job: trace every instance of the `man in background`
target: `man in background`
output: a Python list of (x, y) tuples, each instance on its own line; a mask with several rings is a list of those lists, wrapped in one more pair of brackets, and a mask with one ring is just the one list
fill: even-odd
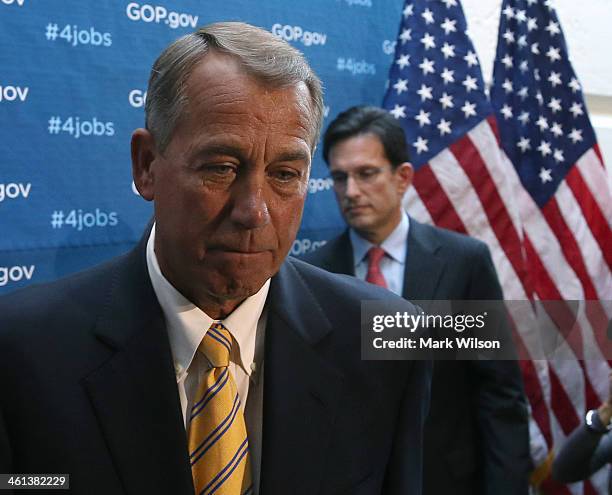
[[(146, 107), (146, 128), (135, 130), (131, 139), (133, 180), (142, 198), (154, 202), (154, 224), (132, 252), (92, 269), (50, 284), (28, 288), (0, 299), (0, 473), (69, 474), (72, 494), (246, 495), (421, 494), (422, 428), (429, 400), (430, 362), (370, 362), (360, 360), (360, 300), (387, 298), (387, 291), (286, 258), (301, 221), (312, 157), (321, 127), (323, 103), (320, 82), (299, 52), (267, 31), (240, 23), (216, 23), (178, 39), (161, 54), (151, 70)], [(414, 306), (397, 297), (398, 308), (415, 313)]]
[[(402, 197), (412, 181), (413, 170), (409, 160), (404, 132), (399, 123), (383, 109), (372, 107), (354, 107), (342, 113), (329, 125), (323, 140), (323, 155), (329, 167), (338, 204), (349, 227), (344, 233), (303, 259), (332, 272), (348, 274), (386, 288), (409, 300), (473, 300), (504, 299), (488, 249), (485, 244), (469, 237), (420, 223), (408, 216), (402, 207)], [(528, 493), (528, 476), (530, 468), (527, 407), (519, 368), (516, 361), (439, 361), (434, 362), (430, 413), (426, 422), (424, 461), (424, 494), (431, 495), (447, 494), (518, 495)]]

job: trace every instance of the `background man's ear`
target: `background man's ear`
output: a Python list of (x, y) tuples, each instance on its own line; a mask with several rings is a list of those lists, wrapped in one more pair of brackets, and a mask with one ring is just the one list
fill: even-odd
[(398, 178), (398, 187), (401, 194), (403, 195), (412, 183), (414, 172), (412, 165), (408, 162), (404, 162), (397, 167), (395, 171)]
[(134, 131), (132, 135), (131, 142), (132, 173), (135, 186), (142, 197), (148, 201), (154, 200), (154, 182), (155, 180), (153, 164), (158, 154), (154, 138), (148, 130), (140, 128)]

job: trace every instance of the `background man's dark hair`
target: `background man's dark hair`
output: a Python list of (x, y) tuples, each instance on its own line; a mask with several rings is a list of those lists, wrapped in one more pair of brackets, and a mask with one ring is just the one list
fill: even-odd
[(332, 147), (341, 141), (359, 135), (371, 133), (380, 139), (388, 159), (394, 169), (401, 164), (410, 161), (404, 131), (398, 121), (384, 109), (371, 106), (354, 106), (339, 114), (326, 130), (323, 140), (323, 156), (326, 162), (329, 163), (329, 153)]

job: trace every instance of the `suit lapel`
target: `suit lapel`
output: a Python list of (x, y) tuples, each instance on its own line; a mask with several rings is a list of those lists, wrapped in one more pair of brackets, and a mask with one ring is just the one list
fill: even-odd
[(436, 255), (441, 247), (440, 243), (432, 236), (427, 228), (410, 217), (410, 222), (407, 245), (407, 251), (403, 291), (402, 296), (409, 300), (433, 300), (443, 272), (446, 262)]
[(354, 255), (351, 240), (350, 242), (349, 230), (347, 229), (338, 237), (330, 241), (329, 242), (329, 246), (327, 245), (320, 249), (325, 250), (326, 256), (322, 263), (322, 267), (335, 273), (338, 273), (355, 276)]
[(325, 466), (330, 462), (326, 457), (342, 388), (342, 378), (336, 370), (315, 351), (315, 347), (331, 332), (331, 325), (326, 316), (322, 313), (310, 287), (306, 285), (290, 262), (285, 262), (280, 272), (273, 280), (270, 290), (270, 302), (266, 332), (266, 341), (264, 383), (264, 407), (261, 494), (298, 494), (311, 495), (319, 492)]
[(84, 384), (96, 413), (121, 480), (128, 494), (152, 493), (192, 494), (193, 490), (188, 459), (186, 439), (170, 349), (163, 316), (147, 274), (143, 245), (129, 254), (116, 272), (107, 305), (100, 318), (96, 330), (97, 337), (115, 352), (112, 357), (85, 379)]

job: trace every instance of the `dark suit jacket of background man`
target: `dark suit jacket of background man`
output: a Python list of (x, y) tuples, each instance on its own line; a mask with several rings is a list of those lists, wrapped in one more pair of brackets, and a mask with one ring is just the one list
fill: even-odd
[[(92, 495), (131, 494), (187, 495), (193, 493), (186, 438), (169, 343), (163, 316), (148, 275), (145, 256), (146, 239), (133, 251), (106, 264), (49, 285), (28, 288), (0, 299), (0, 473), (68, 473), (71, 477), (71, 493)], [(370, 362), (360, 360), (360, 299), (382, 299), (387, 292), (347, 277), (334, 275), (289, 257), (271, 282), (265, 340), (261, 495), (419, 494), (421, 479), (422, 426), (429, 401), (431, 362)], [(415, 308), (398, 298), (408, 312)]]
[[(529, 445), (527, 413), (519, 367), (512, 361), (497, 362), (434, 361), (430, 414), (426, 422), (424, 462), (424, 495), (463, 494), (519, 495), (527, 493), (527, 477), (531, 466)], [(410, 217), (403, 293), (403, 297), (412, 300), (429, 300), (502, 299), (502, 292), (486, 245), (480, 241), (442, 229), (422, 224)], [(316, 251), (305, 256), (304, 260), (333, 272), (354, 275), (353, 252), (348, 230)], [(486, 450), (481, 447), (484, 442)]]

